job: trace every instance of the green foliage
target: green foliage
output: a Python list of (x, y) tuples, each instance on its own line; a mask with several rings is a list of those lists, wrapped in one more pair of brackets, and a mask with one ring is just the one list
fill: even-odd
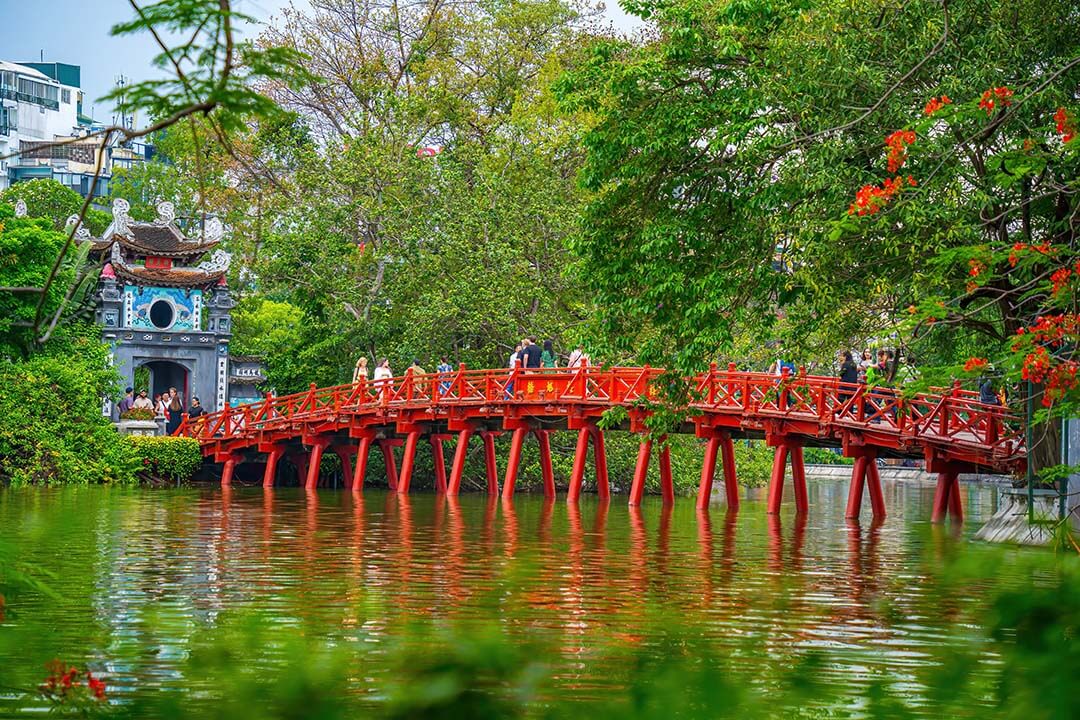
[[(36, 179), (15, 184), (0, 193), (0, 203), (7, 203), (13, 206), (17, 200), (23, 200), (27, 207), (27, 216), (32, 218), (43, 217), (51, 221), (54, 230), (66, 231), (67, 219), (73, 215), (78, 216), (85, 202), (83, 197), (73, 190), (52, 179)], [(89, 207), (83, 221), (93, 235), (101, 236), (111, 220), (109, 213)]]
[[(963, 276), (935, 261), (941, 251), (985, 242), (1005, 225), (983, 221), (1014, 205), (990, 188), (1002, 173), (981, 167), (981, 159), (1046, 123), (1056, 100), (1075, 88), (1078, 68), (1051, 76), (1078, 54), (1078, 20), (1071, 7), (1028, 0), (1003, 7), (975, 0), (947, 3), (877, 3), (678, 0), (674, 2), (635, 2), (630, 9), (655, 23), (658, 32), (641, 42), (598, 40), (556, 87), (564, 109), (590, 117), (582, 182), (592, 193), (577, 244), (583, 276), (597, 302), (600, 325), (612, 348), (654, 363), (696, 370), (746, 333), (758, 343), (784, 333), (796, 360), (829, 360), (836, 349), (891, 335), (894, 321), (914, 298), (963, 285)], [(831, 233), (832, 219), (847, 211), (859, 186), (884, 177), (884, 136), (907, 125), (930, 97), (977, 98), (991, 86), (1036, 87), (1045, 79), (1048, 88), (1007, 122), (1017, 124), (1005, 134), (986, 122), (963, 129), (964, 145), (910, 161), (919, 186), (909, 192), (929, 201), (910, 204), (903, 216), (872, 223), (873, 230), (839, 238)], [(954, 337), (981, 336), (984, 348), (1002, 325), (1001, 310), (992, 303), (982, 312), (968, 312)], [(953, 132), (926, 132), (933, 147), (956, 145)], [(942, 356), (931, 339), (921, 349), (928, 360), (957, 362)], [(776, 327), (780, 307), (787, 325)]]
[(164, 436), (125, 436), (126, 442), (131, 446), (140, 475), (146, 479), (164, 478), (174, 481), (185, 481), (191, 478), (203, 463), (203, 457), (198, 441), (192, 438)]
[(60, 333), (40, 352), (26, 360), (0, 362), (0, 480), (18, 485), (29, 484), (128, 482), (134, 478), (134, 459), (129, 446), (122, 441), (107, 418), (102, 416), (102, 399), (117, 393), (117, 375), (108, 362), (108, 348), (99, 341), (97, 327), (81, 326)]

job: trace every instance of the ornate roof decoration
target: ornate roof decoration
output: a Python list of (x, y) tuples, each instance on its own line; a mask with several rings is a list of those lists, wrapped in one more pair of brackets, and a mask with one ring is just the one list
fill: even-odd
[[(110, 227), (112, 234), (122, 236), (130, 235), (130, 229), (131, 219), (129, 214), (130, 210), (130, 204), (122, 198), (118, 198), (113, 201), (112, 209), (113, 221)], [(109, 231), (108, 229), (105, 234), (108, 235)]]
[(156, 204), (157, 216), (153, 224), (164, 226), (172, 225), (176, 217), (175, 208), (172, 202), (163, 201)]
[(93, 239), (89, 229), (80, 222), (79, 215), (75, 214), (71, 214), (67, 219), (65, 223), (65, 227), (68, 228), (75, 224), (74, 237), (77, 243)]
[(204, 242), (211, 242), (215, 243), (220, 241), (224, 235), (224, 227), (220, 219), (213, 217), (207, 220), (203, 232)]
[(227, 271), (230, 265), (232, 255), (222, 250), (217, 250), (213, 252), (210, 260), (199, 263), (195, 268), (210, 273)]
[(20, 198), (16, 202), (14, 208), (14, 213), (15, 217), (20, 218), (27, 216), (27, 206), (24, 200)]

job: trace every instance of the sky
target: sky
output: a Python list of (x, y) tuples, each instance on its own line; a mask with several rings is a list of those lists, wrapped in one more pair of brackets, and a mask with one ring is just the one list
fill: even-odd
[[(112, 106), (96, 101), (111, 90), (121, 76), (137, 82), (161, 74), (151, 63), (158, 47), (148, 33), (114, 38), (109, 33), (111, 26), (132, 17), (129, 0), (0, 0), (0, 60), (62, 62), (81, 66), (82, 84), (85, 96), (84, 112), (99, 121), (112, 122)], [(307, 0), (234, 0), (234, 7), (239, 11), (256, 18), (261, 25), (281, 16), (281, 10), (291, 5), (301, 10), (309, 7)], [(620, 31), (629, 32), (639, 27), (640, 21), (625, 14), (614, 0), (609, 0), (603, 14)], [(260, 24), (243, 30), (246, 38), (258, 35)]]

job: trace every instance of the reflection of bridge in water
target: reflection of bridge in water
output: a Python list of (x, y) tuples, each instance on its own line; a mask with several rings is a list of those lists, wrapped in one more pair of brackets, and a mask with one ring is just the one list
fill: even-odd
[[(538, 440), (545, 497), (555, 497), (549, 434), (562, 429), (579, 432), (566, 501), (576, 503), (582, 490), (588, 451), (592, 444), (598, 497), (605, 500), (610, 495), (601, 416), (617, 407), (626, 412), (619, 428), (643, 435), (628, 500), (632, 507), (641, 504), (654, 443), (645, 426), (665, 378), (661, 370), (649, 368), (597, 368), (526, 370), (467, 370), (463, 365), (458, 371), (322, 388), (228, 409), (184, 422), (178, 433), (199, 439), (206, 457), (223, 464), (222, 484), (230, 485), (238, 462), (264, 462), (263, 485), (272, 488), (282, 456), (294, 462), (307, 489), (319, 486), (319, 464), (326, 449), (340, 456), (348, 489), (361, 491), (371, 448), (380, 448), (392, 491), (408, 495), (419, 441), (428, 439), (434, 457), (436, 491), (455, 497), (460, 489), (469, 441), (478, 434), (484, 446), (488, 493), (500, 493), (494, 437), (505, 432), (513, 433), (502, 486), (503, 498), (512, 498), (524, 443), (531, 434)], [(769, 514), (780, 511), (786, 468), (790, 462), (797, 513), (805, 512), (808, 504), (803, 457), (803, 446), (838, 447), (854, 461), (846, 514), (857, 517), (866, 487), (875, 518), (886, 514), (876, 462), (879, 457), (920, 457), (938, 478), (932, 516), (939, 521), (948, 513), (959, 519), (963, 512), (957, 476), (975, 470), (1010, 472), (1023, 468), (1025, 457), (1021, 420), (1005, 408), (980, 404), (977, 395), (956, 387), (935, 393), (903, 396), (890, 389), (841, 384), (836, 378), (799, 374), (781, 376), (714, 368), (688, 379), (694, 399), (673, 432), (692, 433), (706, 442), (697, 504), (702, 508), (709, 502), (716, 465), (720, 461), (728, 506), (735, 509), (739, 501), (733, 442), (737, 437), (763, 438), (775, 451), (767, 505)], [(674, 500), (669, 449), (658, 448), (661, 493), (665, 506)], [(446, 471), (443, 444), (457, 438), (449, 476)], [(399, 472), (394, 448), (403, 447)]]

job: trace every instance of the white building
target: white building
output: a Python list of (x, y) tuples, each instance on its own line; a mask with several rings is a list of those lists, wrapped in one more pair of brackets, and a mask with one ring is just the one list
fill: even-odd
[[(29, 62), (19, 63), (0, 61), (0, 157), (19, 151), (20, 155), (0, 161), (0, 190), (20, 181), (51, 177), (85, 197), (89, 193), (101, 150), (99, 140), (92, 138), (59, 146), (47, 146), (55, 141), (82, 137), (95, 128), (96, 122), (82, 113), (81, 67), (62, 63)], [(152, 146), (141, 143), (137, 145), (108, 147), (101, 161), (101, 175), (93, 189), (96, 197), (107, 195), (113, 162), (126, 167), (149, 158), (153, 152)]]

